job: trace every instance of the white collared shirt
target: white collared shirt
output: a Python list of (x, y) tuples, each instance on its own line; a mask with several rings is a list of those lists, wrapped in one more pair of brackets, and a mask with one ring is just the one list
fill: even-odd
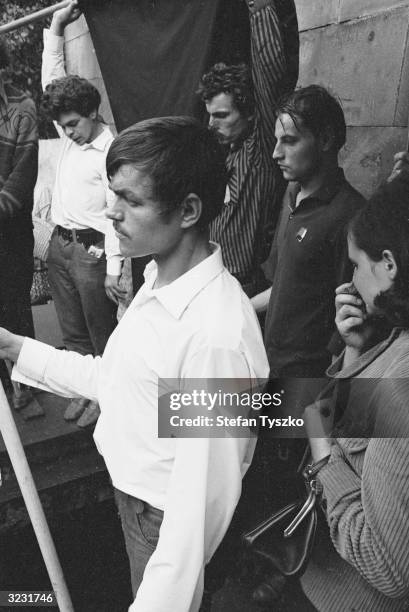
[(146, 280), (111, 336), (102, 357), (82, 356), (72, 352), (61, 351), (26, 338), (17, 363), (17, 370), (63, 396), (83, 395), (99, 401), (101, 413), (94, 435), (97, 446), (104, 458), (115, 487), (165, 511), (157, 548), (146, 567), (143, 581), (131, 610), (135, 612), (185, 612), (198, 610), (202, 594), (204, 565), (211, 557), (225, 533), (240, 495), (242, 478), (252, 458), (254, 439), (244, 438), (158, 438), (158, 378), (189, 379), (240, 378), (265, 379), (268, 375), (268, 363), (258, 322), (250, 302), (238, 283), (223, 266), (220, 248), (213, 245), (216, 250), (199, 264), (170, 284), (159, 289), (153, 289), (157, 273), (156, 263), (150, 262), (145, 271)]
[[(115, 196), (108, 186), (108, 180), (106, 172), (106, 157), (114, 136), (106, 125), (102, 132), (90, 143), (80, 146), (66, 136), (61, 128), (56, 124), (57, 131), (62, 138), (62, 144), (56, 170), (56, 176), (52, 199), (51, 215), (54, 223), (69, 229), (84, 229), (91, 228), (105, 234), (105, 248), (107, 259), (107, 274), (120, 275), (121, 260), (118, 240), (115, 235), (112, 222), (105, 217), (106, 208), (113, 205)], [(66, 76), (64, 65), (63, 37), (57, 36), (48, 30), (44, 30), (44, 47), (42, 67), (42, 80), (43, 88), (54, 79)]]

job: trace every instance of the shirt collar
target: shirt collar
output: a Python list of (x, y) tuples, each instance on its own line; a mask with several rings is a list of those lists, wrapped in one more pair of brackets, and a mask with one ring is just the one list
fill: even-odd
[(103, 126), (103, 131), (91, 142), (80, 146), (80, 149), (85, 150), (92, 148), (96, 149), (100, 151), (104, 151), (107, 145), (112, 142), (112, 134), (108, 126)]
[(229, 146), (228, 153), (232, 155), (242, 148), (244, 142), (252, 137), (254, 134), (256, 124), (254, 119), (251, 119), (240, 137), (233, 143)]
[(215, 243), (210, 242), (212, 253), (201, 262), (171, 283), (159, 289), (152, 289), (157, 276), (157, 267), (156, 262), (152, 261), (146, 266), (144, 274), (145, 278), (145, 283), (134, 299), (136, 304), (141, 304), (152, 298), (156, 298), (167, 311), (178, 320), (197, 294), (201, 291), (217, 276), (225, 269), (222, 258), (220, 246)]
[[(325, 177), (322, 185), (314, 192), (299, 202), (314, 201), (324, 204), (329, 204), (341, 187), (346, 181), (344, 173), (342, 168), (339, 167), (329, 172)], [(293, 211), (295, 208), (296, 197), (300, 190), (300, 186), (299, 183), (290, 183), (289, 188), (289, 206)]]

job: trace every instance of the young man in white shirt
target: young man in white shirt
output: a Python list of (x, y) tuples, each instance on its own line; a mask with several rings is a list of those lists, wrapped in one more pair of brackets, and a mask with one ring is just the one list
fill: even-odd
[(130, 564), (135, 601), (129, 609), (133, 612), (197, 612), (202, 598), (204, 569), (225, 534), (241, 492), (241, 480), (252, 458), (255, 438), (244, 437), (204, 438), (158, 438), (158, 379), (177, 379), (185, 389), (191, 379), (203, 379), (203, 386), (223, 386), (223, 379), (233, 379), (237, 389), (268, 376), (268, 364), (257, 319), (250, 302), (238, 283), (224, 267), (219, 246), (208, 241), (208, 226), (223, 205), (226, 179), (223, 154), (214, 134), (191, 118), (172, 117), (145, 121), (126, 130), (114, 140), (107, 157), (107, 170), (117, 202), (108, 214), (119, 237), (121, 252), (124, 256), (152, 256), (153, 260), (146, 268), (145, 281), (109, 340), (103, 356), (94, 358), (56, 349), (0, 330), (0, 358), (6, 356), (15, 360), (20, 379), (38, 381), (47, 388), (64, 395), (84, 395), (100, 401), (101, 413), (94, 435), (97, 446), (104, 458), (115, 488)]
[[(58, 131), (63, 140), (57, 165), (51, 212), (52, 219), (56, 226), (49, 248), (48, 267), (51, 289), (66, 348), (84, 354), (101, 355), (116, 323), (116, 305), (123, 292), (119, 286), (121, 263), (118, 243), (111, 224), (107, 222), (105, 211), (112, 201), (105, 170), (106, 155), (113, 138), (111, 131), (101, 120), (98, 114), (100, 95), (96, 88), (87, 80), (74, 75), (67, 76), (64, 67), (63, 36), (65, 25), (77, 19), (80, 13), (76, 2), (71, 2), (69, 6), (54, 13), (50, 29), (44, 31), (44, 46), (42, 70), (42, 79), (44, 90), (42, 108), (55, 122)], [(83, 426), (94, 424), (100, 411), (96, 402), (89, 403), (83, 397), (70, 402), (65, 414), (67, 420), (79, 418), (78, 425)]]

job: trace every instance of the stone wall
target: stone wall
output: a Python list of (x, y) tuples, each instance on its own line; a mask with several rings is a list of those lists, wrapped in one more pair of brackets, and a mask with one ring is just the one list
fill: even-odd
[(341, 100), (346, 116), (348, 128), (347, 144), (342, 154), (342, 163), (351, 182), (366, 195), (370, 194), (374, 189), (389, 173), (394, 152), (406, 149), (409, 106), (409, 59), (408, 44), (409, 0), (296, 0), (301, 40), (301, 64), (299, 85), (305, 85), (315, 82), (329, 87)]
[[(342, 153), (342, 163), (351, 182), (367, 196), (390, 171), (394, 151), (406, 149), (409, 106), (409, 59), (408, 44), (409, 0), (296, 0), (300, 29), (301, 45), (299, 86), (317, 82), (328, 87), (340, 98), (347, 118), (348, 132), (347, 144)], [(68, 70), (90, 79), (98, 88), (102, 95), (101, 113), (109, 124), (114, 127), (112, 115), (98, 63), (85, 20), (82, 18), (66, 29), (66, 54)], [(47, 152), (52, 145), (47, 143)]]

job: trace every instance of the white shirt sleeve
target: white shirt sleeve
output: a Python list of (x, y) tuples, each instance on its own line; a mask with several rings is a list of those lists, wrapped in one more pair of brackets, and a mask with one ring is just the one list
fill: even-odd
[(41, 71), (42, 84), (43, 90), (52, 80), (66, 76), (64, 52), (64, 36), (58, 36), (45, 28), (43, 31), (43, 39), (44, 45), (42, 59), (42, 73)]
[(83, 356), (75, 352), (56, 349), (48, 345), (29, 338), (25, 338), (19, 357), (13, 371), (13, 380), (21, 380), (20, 375), (24, 378), (24, 382), (28, 384), (33, 380), (33, 387), (40, 383), (41, 388), (65, 397), (84, 397), (94, 400), (98, 400), (98, 383), (101, 357)]
[[(255, 438), (224, 438), (177, 439), (175, 459), (165, 503), (164, 516), (157, 547), (146, 567), (143, 579), (135, 600), (129, 612), (195, 612), (199, 609), (203, 592), (204, 566), (209, 561), (225, 534), (240, 496), (242, 478), (251, 460), (255, 444)], [(185, 377), (201, 378), (209, 380), (220, 377), (241, 379), (239, 386), (242, 391), (242, 380), (250, 377), (250, 369), (244, 355), (239, 352), (223, 349), (214, 349), (210, 347), (199, 352), (190, 362)]]

